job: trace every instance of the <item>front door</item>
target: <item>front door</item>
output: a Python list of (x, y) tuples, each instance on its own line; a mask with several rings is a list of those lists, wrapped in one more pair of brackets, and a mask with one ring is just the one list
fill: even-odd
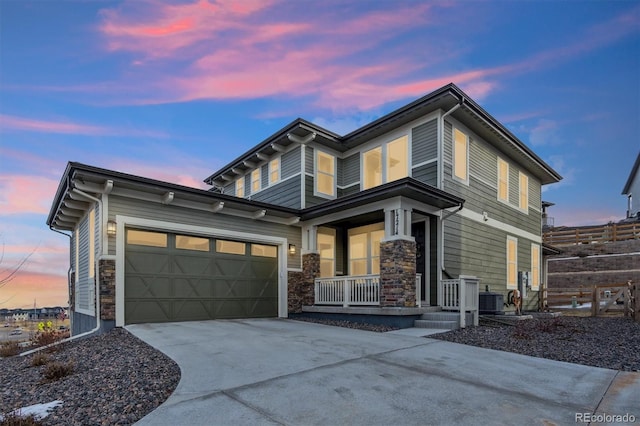
[(429, 281), (428, 268), (428, 252), (427, 247), (428, 243), (427, 234), (427, 230), (428, 222), (424, 221), (412, 223), (412, 235), (415, 239), (416, 245), (416, 273), (421, 275), (421, 295), (422, 301), (428, 301), (430, 288), (426, 285)]

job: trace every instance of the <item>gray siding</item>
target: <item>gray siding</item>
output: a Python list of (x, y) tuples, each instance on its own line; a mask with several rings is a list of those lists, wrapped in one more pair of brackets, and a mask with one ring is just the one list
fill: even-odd
[(267, 163), (261, 166), (261, 188), (267, 188), (269, 185), (269, 172), (268, 163)]
[(515, 207), (519, 206), (519, 173), (517, 168), (509, 161), (509, 203)]
[(339, 180), (339, 185), (344, 186), (360, 181), (360, 153), (356, 153), (342, 160), (342, 181)]
[(305, 146), (305, 172), (313, 174), (315, 169), (314, 164), (314, 149), (316, 149), (309, 146)]
[(542, 188), (540, 182), (535, 178), (529, 175), (529, 205), (534, 206), (537, 210), (541, 210), (542, 206), (541, 205), (541, 190)]
[(337, 193), (338, 197), (342, 197), (356, 193), (360, 192), (360, 186), (358, 185), (354, 185), (347, 188), (342, 189), (338, 188)]
[(305, 182), (305, 190), (306, 208), (311, 207), (328, 201), (331, 199), (315, 196), (314, 195), (314, 178), (311, 176), (304, 176)]
[(412, 176), (413, 178), (422, 182), (433, 186), (437, 186), (437, 180), (438, 176), (437, 163), (435, 162), (422, 166), (418, 167), (412, 170)]
[(419, 164), (432, 159), (437, 158), (437, 132), (438, 128), (436, 118), (412, 129), (412, 164)]
[(497, 153), (484, 142), (474, 138), (470, 138), (469, 157), (469, 168), (470, 174), (492, 185), (497, 187)]
[(90, 295), (89, 268), (89, 218), (87, 214), (80, 222), (79, 227), (76, 232), (79, 232), (79, 265), (77, 265), (76, 280), (75, 306), (80, 309), (87, 310), (91, 307)]
[(223, 187), (223, 194), (231, 195), (235, 195), (235, 181), (229, 183)]
[(281, 155), (281, 179), (285, 179), (296, 174), (300, 172), (301, 168), (301, 157), (300, 148), (299, 146)]
[(451, 123), (445, 120), (444, 125), (444, 141), (443, 150), (444, 162), (450, 165), (452, 161), (452, 134), (453, 128)]
[[(115, 220), (115, 215), (125, 215), (144, 219), (157, 220), (212, 228), (274, 236), (287, 238), (288, 242), (301, 248), (301, 231), (299, 227), (276, 224), (264, 221), (236, 217), (221, 213), (214, 214), (210, 212), (184, 208), (173, 205), (162, 205), (145, 201), (111, 195), (109, 201), (109, 218)], [(288, 256), (288, 268), (300, 268), (300, 256)], [(115, 239), (110, 237), (109, 254), (115, 254)]]
[(257, 193), (252, 196), (252, 200), (265, 202), (281, 206), (293, 208), (301, 208), (301, 200), (300, 177), (298, 176), (276, 184)]

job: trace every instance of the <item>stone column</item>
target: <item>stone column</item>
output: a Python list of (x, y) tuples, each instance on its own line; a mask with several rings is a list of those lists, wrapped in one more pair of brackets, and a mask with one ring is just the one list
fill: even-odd
[(101, 259), (99, 262), (99, 282), (100, 294), (97, 296), (100, 297), (100, 319), (105, 320), (115, 320), (115, 260), (109, 259)]
[(416, 242), (404, 239), (396, 239), (381, 242), (380, 259), (380, 282), (381, 290), (380, 301), (382, 307), (416, 307)]
[(302, 306), (310, 306), (314, 304), (314, 280), (319, 276), (320, 270), (320, 257), (318, 253), (307, 253), (302, 255), (303, 265), (303, 272), (288, 272), (288, 313), (298, 313), (302, 312)]

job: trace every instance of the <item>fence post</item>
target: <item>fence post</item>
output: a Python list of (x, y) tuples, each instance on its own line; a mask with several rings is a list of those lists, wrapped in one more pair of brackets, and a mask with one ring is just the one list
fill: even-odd
[(633, 315), (635, 322), (640, 322), (640, 284), (639, 286), (637, 282), (633, 286)]
[(598, 313), (599, 305), (599, 290), (597, 286), (594, 286), (592, 293), (592, 307), (591, 312), (593, 317), (596, 317)]
[(350, 288), (351, 286), (350, 279), (344, 279), (343, 284), (343, 307), (347, 307), (349, 306), (350, 298)]
[(466, 284), (465, 279), (460, 277), (458, 282), (459, 288), (459, 301), (460, 323), (460, 327), (465, 329), (466, 323), (466, 297), (465, 299), (466, 293)]

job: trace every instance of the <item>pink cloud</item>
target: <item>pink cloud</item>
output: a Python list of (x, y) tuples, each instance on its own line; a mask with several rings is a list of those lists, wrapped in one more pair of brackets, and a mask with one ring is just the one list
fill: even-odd
[(49, 210), (51, 199), (55, 193), (58, 185), (58, 180), (47, 178), (42, 176), (26, 175), (0, 175), (0, 215), (25, 214), (46, 214)]
[(20, 307), (25, 308), (32, 307), (35, 301), (38, 307), (49, 306), (66, 306), (68, 299), (67, 277), (63, 267), (63, 271), (59, 274), (19, 271), (15, 278), (3, 287), (0, 296), (0, 308), (15, 308)]
[(12, 130), (43, 133), (71, 134), (93, 136), (130, 136), (141, 137), (164, 138), (169, 136), (162, 132), (155, 131), (121, 128), (107, 127), (77, 123), (69, 121), (58, 121), (42, 120), (16, 116), (12, 115), (0, 114), (0, 130)]

